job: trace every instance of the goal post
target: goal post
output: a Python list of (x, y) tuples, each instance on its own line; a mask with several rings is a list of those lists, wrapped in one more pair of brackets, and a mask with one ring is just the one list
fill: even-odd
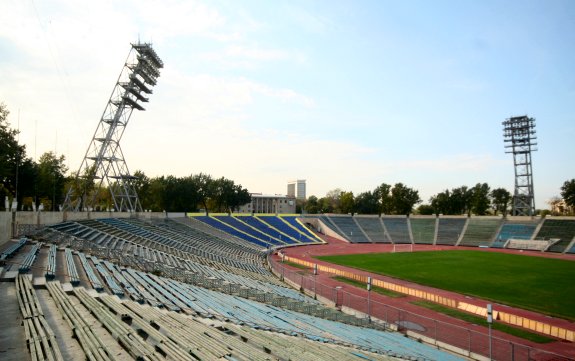
[(413, 252), (413, 243), (401, 244), (394, 243), (392, 253), (405, 252)]

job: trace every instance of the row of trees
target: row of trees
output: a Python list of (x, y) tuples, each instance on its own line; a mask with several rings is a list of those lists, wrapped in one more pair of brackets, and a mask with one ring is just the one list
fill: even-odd
[(473, 187), (461, 186), (450, 190), (446, 190), (435, 195), (430, 198), (430, 204), (419, 208), (420, 214), (442, 214), (451, 215), (466, 214), (485, 215), (489, 213), (506, 215), (508, 211), (512, 198), (511, 193), (503, 188), (498, 188), (491, 190), (490, 186), (486, 183), (478, 183)]
[(165, 176), (149, 178), (141, 170), (134, 173), (137, 178), (136, 188), (142, 207), (147, 210), (158, 211), (166, 210), (174, 212), (195, 211), (199, 209), (214, 212), (234, 212), (239, 206), (251, 202), (251, 197), (248, 190), (230, 180), (223, 177), (215, 179), (208, 175), (202, 173), (185, 177)]
[[(352, 192), (336, 189), (329, 192), (322, 199), (311, 195), (303, 207), (306, 212), (312, 214), (322, 213), (361, 214), (379, 214), (406, 215), (413, 212), (424, 215), (442, 214), (451, 215), (473, 214), (478, 215), (498, 214), (507, 215), (512, 205), (513, 197), (511, 193), (504, 188), (497, 188), (493, 189), (486, 183), (477, 183), (474, 187), (462, 186), (445, 190), (431, 197), (428, 204), (422, 204), (414, 210), (415, 205), (422, 202), (417, 191), (401, 183), (397, 183), (393, 186), (383, 183), (373, 190), (361, 193), (356, 196)], [(565, 181), (561, 189), (561, 198), (557, 197), (550, 201), (551, 206), (564, 202), (566, 209), (565, 214), (573, 214), (575, 209), (575, 179)], [(547, 214), (552, 212), (542, 210), (541, 214)]]
[(382, 183), (372, 191), (363, 192), (354, 197), (353, 192), (348, 192), (337, 189), (328, 192), (325, 197), (319, 199), (315, 196), (310, 196), (305, 204), (305, 211), (310, 214), (325, 213), (340, 213), (345, 214), (349, 213), (372, 214), (408, 214), (412, 212), (414, 206), (421, 202), (418, 191), (408, 187), (402, 183), (398, 183), (392, 186), (386, 183)]

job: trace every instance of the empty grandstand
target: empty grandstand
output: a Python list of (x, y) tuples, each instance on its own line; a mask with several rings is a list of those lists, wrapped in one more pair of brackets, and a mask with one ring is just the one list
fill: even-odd
[[(57, 231), (38, 232), (37, 237), (48, 241), (49, 236), (56, 241), (56, 251), (66, 257), (53, 257), (54, 247), (30, 241), (12, 253), (11, 261), (18, 263), (30, 259), (29, 254), (36, 254), (28, 271), (19, 276), (17, 271), (9, 272), (3, 277), (15, 279), (18, 292), (26, 301), (20, 302), (31, 358), (36, 359), (142, 359), (209, 360), (213, 359), (248, 360), (287, 359), (317, 360), (338, 357), (344, 360), (366, 359), (377, 360), (407, 359), (420, 360), (444, 359), (455, 360), (459, 358), (387, 330), (384, 324), (368, 324), (364, 318), (357, 318), (323, 306), (317, 301), (274, 282), (275, 278), (270, 273), (268, 281), (252, 279), (205, 266), (214, 273), (210, 276), (178, 266), (172, 267), (165, 263), (151, 264), (123, 252), (123, 248), (111, 250), (101, 248), (97, 242), (70, 236), (53, 237)], [(37, 283), (53, 260), (66, 260), (55, 263), (54, 280), (45, 282), (46, 289), (32, 287), (32, 276)], [(75, 286), (70, 283), (70, 264), (81, 265), (80, 283)], [(47, 305), (50, 313), (45, 317), (40, 304)], [(152, 233), (140, 232), (141, 236), (151, 241)], [(54, 324), (58, 318), (63, 318), (67, 323)], [(108, 257), (115, 262), (102, 259)]]

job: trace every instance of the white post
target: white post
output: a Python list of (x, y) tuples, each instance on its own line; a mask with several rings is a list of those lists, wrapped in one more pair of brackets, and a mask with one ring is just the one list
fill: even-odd
[(372, 283), (372, 279), (369, 275), (367, 281), (368, 300), (367, 309), (368, 320), (369, 324), (371, 322), (370, 303), (370, 294)]
[(492, 313), (492, 306), (491, 304), (487, 304), (487, 320), (489, 331), (489, 359), (493, 361), (492, 354), (492, 324), (493, 320)]

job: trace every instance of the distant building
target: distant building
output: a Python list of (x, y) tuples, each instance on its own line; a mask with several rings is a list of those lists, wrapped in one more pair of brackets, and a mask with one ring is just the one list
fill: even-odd
[(294, 214), (296, 211), (296, 198), (292, 196), (280, 195), (267, 195), (259, 193), (251, 193), (251, 202), (240, 206), (238, 210), (239, 213), (257, 213), (280, 214)]
[(305, 200), (306, 198), (306, 180), (292, 180), (294, 181), (289, 181), (287, 187), (287, 195), (293, 197), (294, 197), (298, 200)]

